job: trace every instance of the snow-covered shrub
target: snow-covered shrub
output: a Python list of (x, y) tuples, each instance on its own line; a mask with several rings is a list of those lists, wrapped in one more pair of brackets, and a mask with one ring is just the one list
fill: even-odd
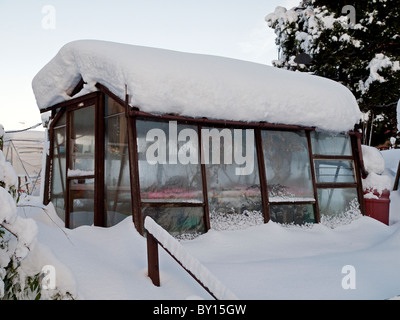
[[(34, 220), (21, 217), (17, 213), (16, 198), (16, 191), (17, 176), (14, 169), (5, 160), (2, 151), (0, 151), (0, 299), (38, 299), (42, 298), (41, 273), (42, 266), (34, 264), (35, 259), (29, 259), (29, 256), (35, 248), (37, 231), (37, 226)], [(44, 297), (52, 299), (72, 297), (66, 292), (62, 292), (58, 291), (52, 291), (50, 296), (47, 291)]]

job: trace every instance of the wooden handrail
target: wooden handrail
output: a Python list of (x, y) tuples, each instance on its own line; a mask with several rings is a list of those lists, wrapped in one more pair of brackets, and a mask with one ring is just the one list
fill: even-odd
[(151, 217), (147, 216), (145, 220), (145, 227), (147, 234), (147, 247), (148, 269), (148, 275), (155, 286), (160, 286), (159, 264), (158, 253), (158, 244), (195, 280), (216, 300), (224, 299), (225, 300), (237, 300), (238, 298), (216, 278), (212, 275), (210, 271), (196, 259), (189, 254), (181, 244), (164, 229), (154, 221)]

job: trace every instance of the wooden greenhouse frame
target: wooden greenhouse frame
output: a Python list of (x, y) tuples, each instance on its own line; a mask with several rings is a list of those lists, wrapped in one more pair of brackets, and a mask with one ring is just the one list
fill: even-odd
[[(94, 106), (95, 113), (94, 128), (95, 149), (94, 154), (94, 171), (90, 174), (78, 176), (82, 180), (95, 180), (89, 189), (93, 197), (93, 225), (98, 226), (106, 226), (104, 215), (106, 209), (105, 194), (107, 186), (105, 182), (105, 101), (106, 97), (110, 97), (120, 106), (126, 121), (129, 166), (130, 188), (130, 203), (132, 218), (138, 233), (144, 234), (144, 217), (142, 212), (144, 208), (167, 208), (190, 207), (201, 208), (203, 216), (204, 231), (211, 229), (206, 168), (204, 163), (199, 164), (201, 169), (202, 201), (194, 202), (185, 202), (163, 201), (151, 202), (145, 201), (141, 198), (140, 179), (137, 138), (137, 120), (150, 120), (156, 122), (162, 122), (175, 121), (179, 124), (190, 125), (196, 128), (200, 132), (204, 125), (209, 127), (235, 129), (254, 129), (257, 166), (261, 196), (261, 207), (265, 224), (271, 219), (271, 207), (274, 203), (268, 198), (268, 185), (262, 141), (262, 132), (272, 130), (286, 132), (301, 132), (305, 134), (307, 142), (310, 163), (312, 187), (314, 200), (295, 201), (280, 201), (278, 205), (313, 205), (315, 216), (315, 222), (320, 222), (321, 218), (318, 197), (318, 189), (352, 188), (356, 190), (361, 213), (365, 214), (362, 185), (361, 179), (366, 176), (362, 160), (360, 136), (358, 132), (348, 132), (351, 144), (352, 155), (330, 155), (313, 153), (311, 134), (315, 131), (315, 127), (304, 127), (295, 125), (275, 124), (263, 122), (247, 122), (209, 119), (205, 118), (193, 118), (172, 114), (157, 115), (144, 112), (135, 107), (128, 104), (129, 98), (127, 93), (125, 101), (118, 97), (99, 82), (96, 86), (98, 91), (71, 99), (42, 110), (41, 113), (52, 111), (52, 120), (49, 126), (50, 151), (47, 159), (45, 191), (43, 200), (46, 205), (52, 200), (52, 170), (58, 165), (54, 163), (55, 133), (59, 120), (65, 115), (65, 124), (66, 140), (65, 151), (66, 167), (62, 175), (62, 184), (65, 189), (63, 193), (65, 210), (65, 227), (71, 227), (70, 214), (72, 209), (70, 199), (72, 190), (69, 186), (76, 177), (69, 177), (66, 173), (70, 167), (72, 145), (68, 135), (71, 130), (71, 122), (70, 113), (76, 110), (90, 106)], [(354, 182), (322, 182), (317, 180), (315, 166), (318, 161), (348, 161), (354, 163)], [(70, 95), (72, 97), (82, 89), (83, 85), (83, 79)], [(201, 135), (198, 135), (198, 145), (202, 146)], [(203, 148), (199, 147), (200, 156)]]

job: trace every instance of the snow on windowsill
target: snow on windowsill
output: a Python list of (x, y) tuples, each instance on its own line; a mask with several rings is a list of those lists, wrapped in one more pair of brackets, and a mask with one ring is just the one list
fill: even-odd
[(89, 176), (93, 176), (95, 174), (93, 170), (89, 170), (73, 169), (68, 169), (67, 176), (68, 177), (76, 177)]

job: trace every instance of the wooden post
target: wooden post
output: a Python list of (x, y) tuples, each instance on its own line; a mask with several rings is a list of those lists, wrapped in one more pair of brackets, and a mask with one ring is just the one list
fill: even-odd
[(266, 174), (264, 155), (262, 147), (262, 136), (261, 131), (258, 127), (254, 130), (255, 138), (255, 142), (257, 159), (259, 174), (262, 203), (262, 210), (264, 219), (264, 223), (268, 223), (270, 220), (270, 211), (268, 191), (267, 187)]
[(154, 285), (159, 287), (160, 285), (159, 267), (158, 250), (158, 243), (154, 236), (151, 233), (147, 232), (147, 247), (148, 269), (148, 275), (152, 281)]

